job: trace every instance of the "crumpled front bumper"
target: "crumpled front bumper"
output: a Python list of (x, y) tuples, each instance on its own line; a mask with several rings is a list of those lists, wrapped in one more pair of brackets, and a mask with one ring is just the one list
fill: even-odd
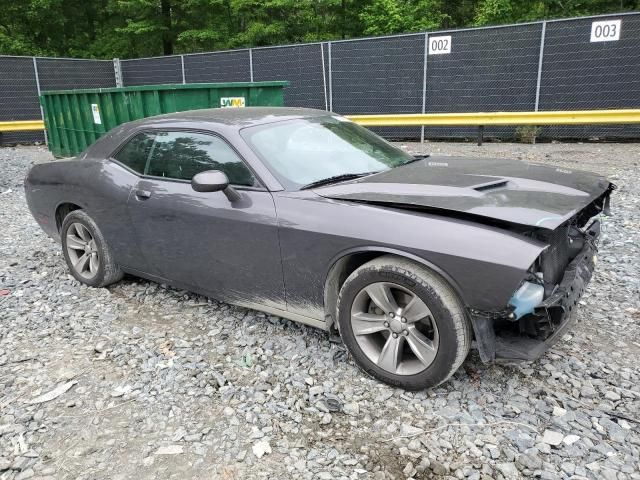
[(565, 271), (563, 278), (555, 291), (533, 311), (537, 314), (544, 314), (545, 312), (550, 316), (552, 320), (556, 320), (561, 323), (566, 323), (566, 318), (572, 316), (583, 293), (593, 274), (595, 267), (597, 250), (595, 246), (592, 242), (586, 242), (585, 246), (582, 250), (570, 263)]
[(600, 221), (594, 221), (588, 229), (587, 239), (582, 249), (567, 266), (560, 282), (549, 296), (534, 309), (534, 315), (542, 319), (548, 319), (548, 324), (552, 331), (546, 338), (542, 339), (519, 335), (510, 335), (496, 334), (493, 327), (494, 319), (472, 317), (476, 334), (476, 339), (481, 358), (484, 362), (493, 361), (511, 362), (536, 360), (568, 330), (576, 317), (575, 313), (579, 302), (593, 274), (595, 268), (597, 249), (596, 245), (600, 232)]

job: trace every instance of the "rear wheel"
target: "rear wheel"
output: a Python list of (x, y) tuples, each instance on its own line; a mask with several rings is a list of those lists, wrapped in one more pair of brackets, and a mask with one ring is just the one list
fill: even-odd
[(347, 278), (341, 290), (338, 305), (338, 315), (340, 331), (344, 342), (358, 365), (369, 374), (389, 384), (410, 390), (433, 387), (445, 381), (459, 368), (469, 351), (471, 340), (471, 330), (462, 305), (452, 288), (435, 272), (407, 260), (393, 256), (382, 256), (360, 267)]
[(65, 217), (61, 230), (61, 238), (64, 256), (72, 275), (79, 281), (87, 285), (95, 287), (102, 287), (120, 280), (124, 274), (114, 262), (110, 251), (100, 231), (95, 223), (87, 213), (81, 210), (74, 210)]

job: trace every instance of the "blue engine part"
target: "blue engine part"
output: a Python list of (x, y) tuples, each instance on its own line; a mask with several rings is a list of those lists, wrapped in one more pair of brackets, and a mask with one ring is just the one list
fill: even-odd
[(530, 282), (524, 282), (520, 288), (515, 293), (508, 303), (516, 308), (513, 313), (516, 319), (518, 319), (525, 315), (533, 312), (535, 307), (541, 303), (544, 297), (544, 286)]

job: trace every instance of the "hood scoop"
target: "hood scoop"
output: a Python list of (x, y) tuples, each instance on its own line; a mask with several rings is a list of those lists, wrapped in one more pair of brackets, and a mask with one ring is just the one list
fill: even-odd
[(482, 184), (473, 187), (474, 190), (480, 192), (484, 192), (490, 190), (498, 189), (499, 188), (506, 187), (508, 183), (508, 180), (497, 180), (499, 181), (495, 181)]

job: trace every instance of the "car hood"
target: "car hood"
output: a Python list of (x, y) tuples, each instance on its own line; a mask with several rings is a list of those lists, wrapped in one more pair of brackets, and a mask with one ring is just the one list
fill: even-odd
[(327, 198), (395, 206), (421, 208), (455, 212), (539, 228), (554, 229), (610, 189), (610, 182), (596, 174), (512, 160), (457, 157), (429, 157), (410, 164), (352, 181), (313, 189), (318, 194)]

